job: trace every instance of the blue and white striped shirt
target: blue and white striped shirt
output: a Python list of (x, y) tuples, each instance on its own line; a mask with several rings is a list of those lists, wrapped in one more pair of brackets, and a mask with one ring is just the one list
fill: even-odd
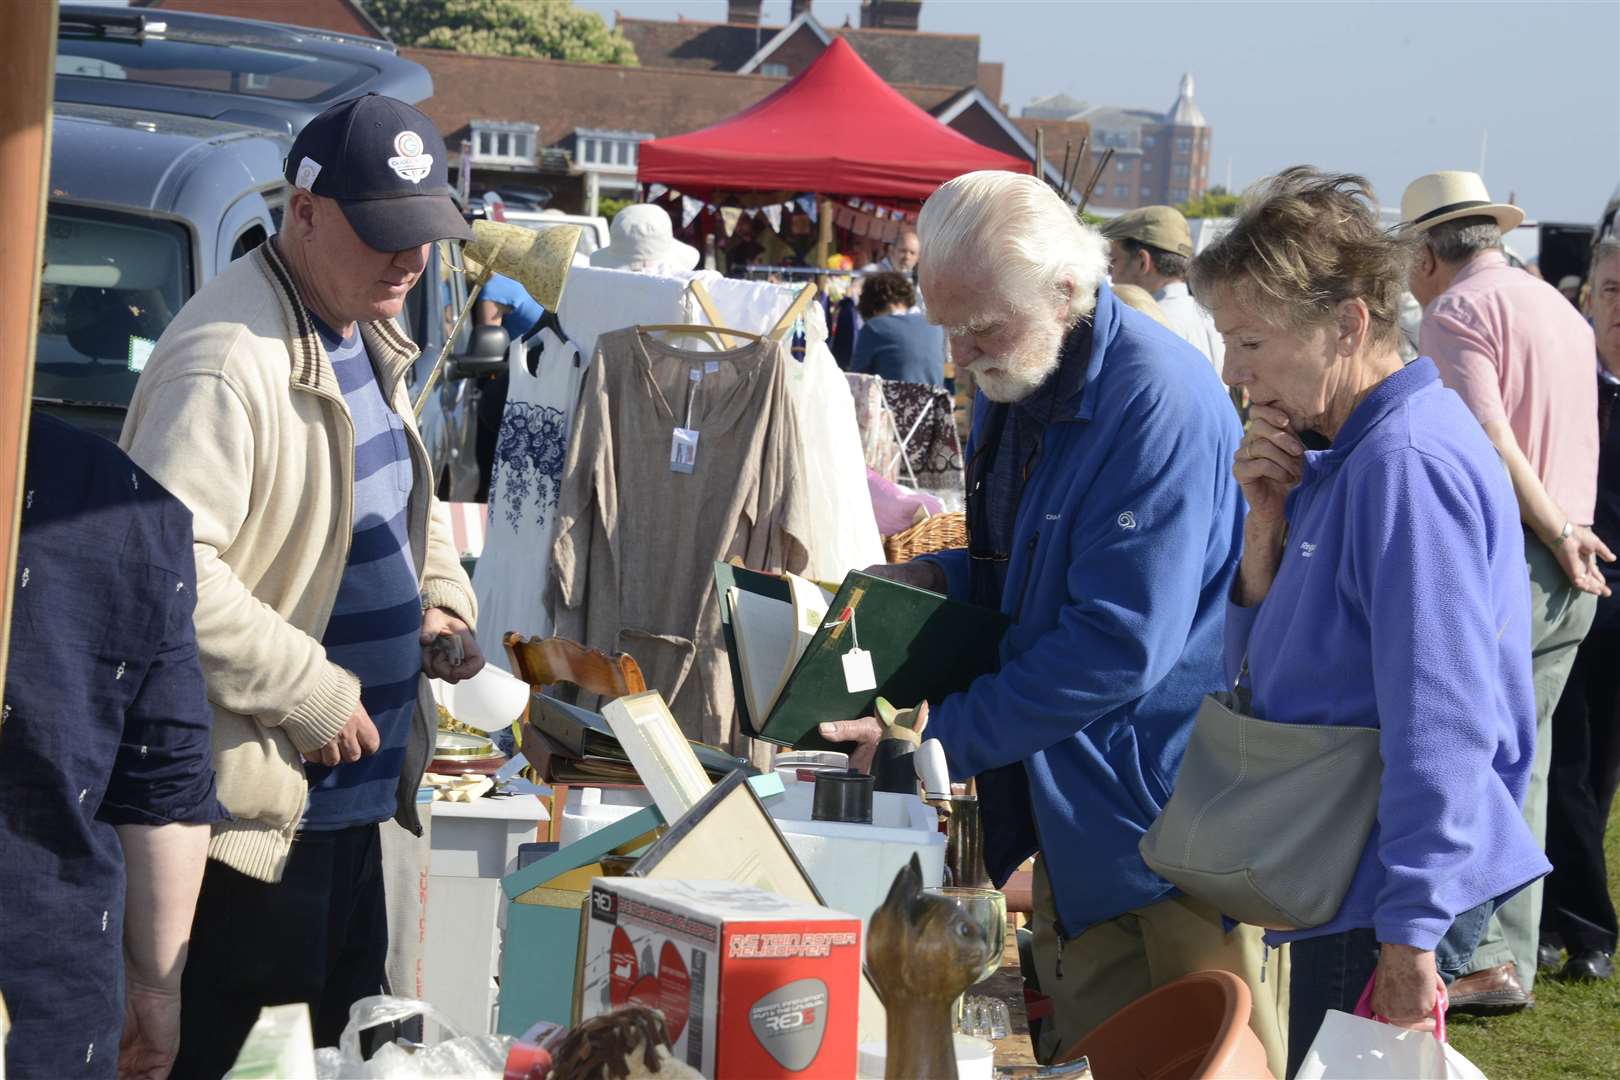
[(397, 788), (411, 725), (421, 667), (420, 633), (422, 620), (420, 588), (410, 552), (407, 525), (408, 502), (415, 477), (403, 421), (384, 399), (372, 361), (356, 328), (344, 339), (316, 318), (316, 324), (353, 421), (355, 437), (355, 482), (351, 549), (323, 641), (329, 660), (354, 673), (362, 684), (362, 702), (378, 732), (381, 746), (375, 754), (334, 767), (306, 765), (310, 794), (304, 829), (331, 830), (386, 821), (396, 813)]

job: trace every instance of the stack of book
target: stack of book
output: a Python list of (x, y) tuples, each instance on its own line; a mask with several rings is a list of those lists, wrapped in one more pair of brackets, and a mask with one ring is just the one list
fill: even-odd
[[(546, 783), (600, 787), (646, 786), (608, 722), (598, 713), (537, 693), (533, 698), (520, 749)], [(708, 777), (715, 781), (738, 769), (752, 776), (758, 772), (746, 759), (737, 758), (706, 744), (691, 742), (693, 751)]]

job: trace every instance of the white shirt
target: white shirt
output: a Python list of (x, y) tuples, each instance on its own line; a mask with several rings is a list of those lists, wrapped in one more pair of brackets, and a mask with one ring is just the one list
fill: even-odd
[(1195, 347), (1209, 359), (1218, 375), (1222, 372), (1224, 364), (1224, 343), (1207, 311), (1192, 298), (1187, 283), (1178, 281), (1169, 283), (1153, 294), (1172, 330)]

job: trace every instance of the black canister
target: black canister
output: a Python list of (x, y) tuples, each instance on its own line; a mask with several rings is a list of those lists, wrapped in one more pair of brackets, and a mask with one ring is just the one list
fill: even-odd
[(872, 820), (874, 777), (857, 771), (821, 773), (816, 777), (812, 808), (813, 820), (870, 824)]
[(914, 762), (914, 755), (917, 744), (904, 739), (882, 739), (878, 744), (871, 767), (871, 773), (875, 780), (875, 791), (891, 793), (917, 795), (918, 785)]

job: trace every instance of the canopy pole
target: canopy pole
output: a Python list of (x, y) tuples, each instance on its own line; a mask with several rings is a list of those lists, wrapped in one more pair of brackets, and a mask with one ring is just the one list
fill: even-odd
[(832, 248), (833, 238), (831, 200), (818, 194), (818, 238), (815, 250), (815, 267), (825, 269)]
[(48, 178), (57, 12), (57, 4), (27, 3), (8, 6), (6, 37), (0, 44), (0, 66), (6, 73), (6, 93), (0, 101), (0, 148), (4, 149), (6, 166), (0, 175), (0, 307), (12, 313), (0, 326), (0, 682), (3, 686), (9, 632), (17, 537), (19, 529), (39, 306)]

